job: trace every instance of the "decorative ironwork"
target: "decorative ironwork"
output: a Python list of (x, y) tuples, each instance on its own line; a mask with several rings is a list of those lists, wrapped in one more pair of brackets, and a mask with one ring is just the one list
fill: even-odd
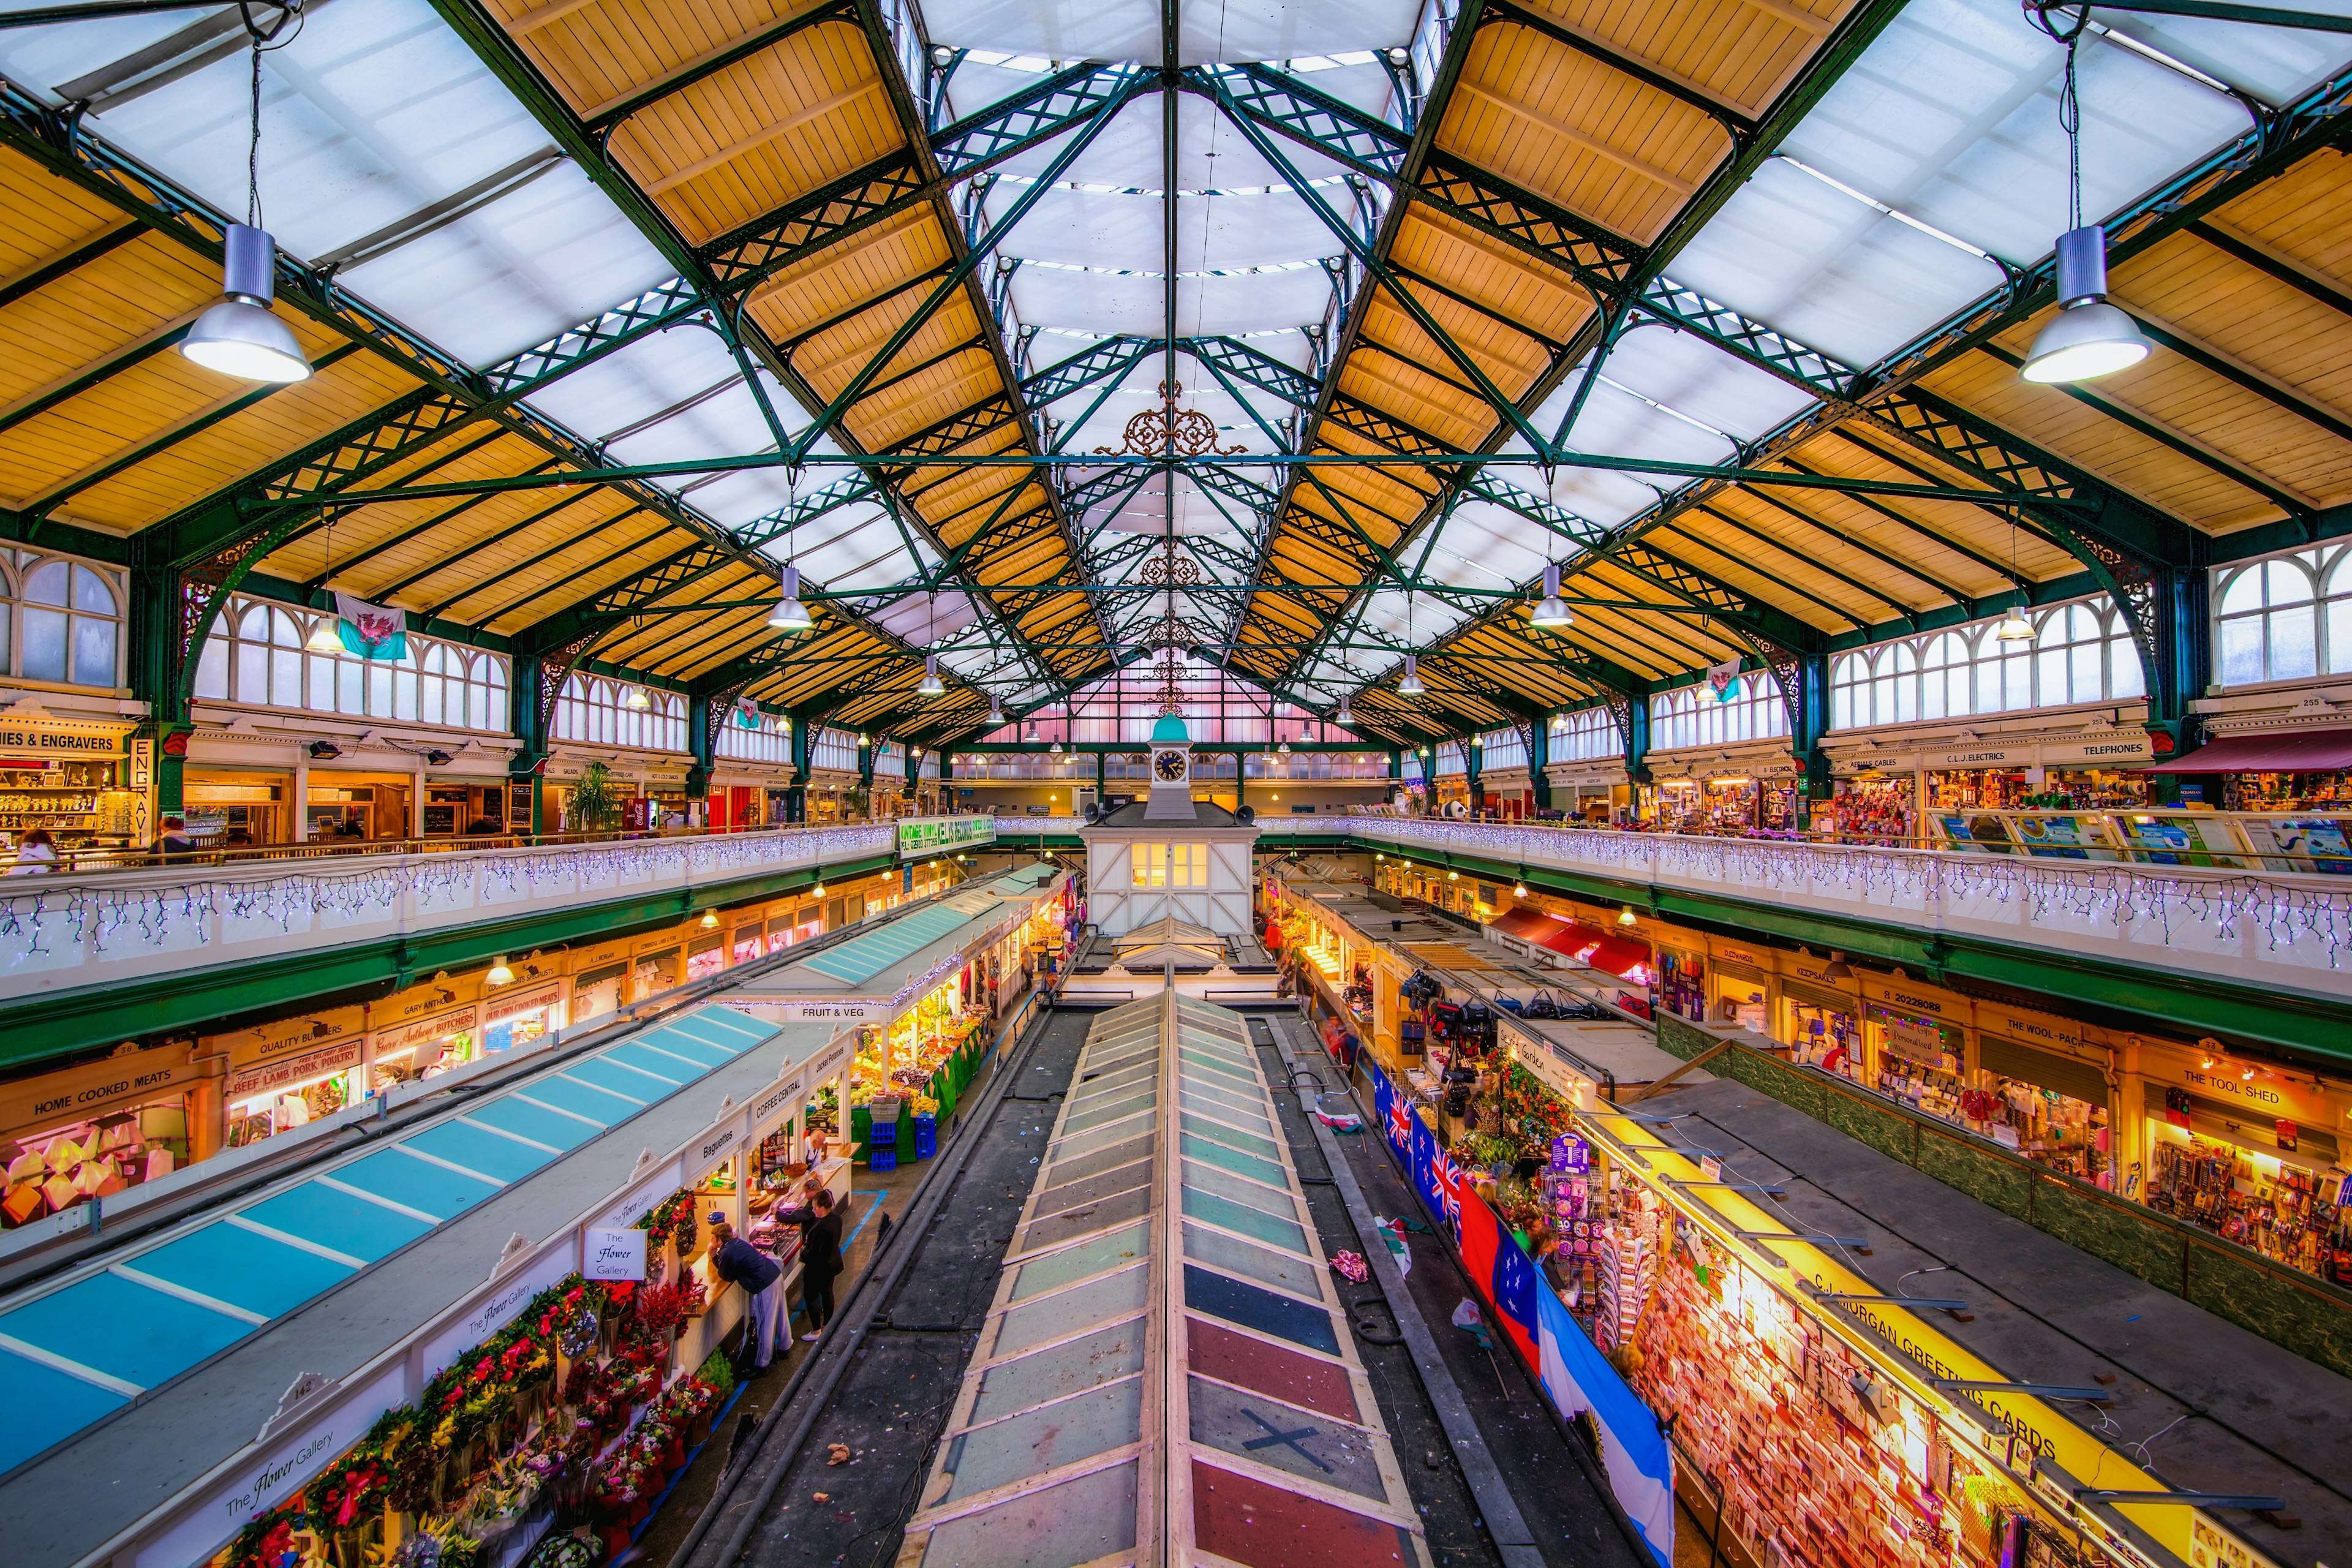
[(1197, 563), (1190, 555), (1178, 552), (1171, 536), (1163, 551), (1145, 563), (1139, 574), (1140, 582), (1151, 587), (1172, 589), (1198, 586), (1205, 580)]
[(1175, 402), (1184, 394), (1181, 383), (1161, 382), (1157, 385), (1164, 407), (1144, 410), (1130, 417), (1122, 431), (1122, 446), (1094, 448), (1097, 455), (1190, 458), (1242, 455), (1246, 446), (1218, 447), (1216, 426), (1207, 415), (1196, 409), (1176, 410)]

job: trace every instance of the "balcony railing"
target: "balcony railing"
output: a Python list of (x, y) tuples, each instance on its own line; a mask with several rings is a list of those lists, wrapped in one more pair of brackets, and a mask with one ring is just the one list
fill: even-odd
[(2181, 974), (2225, 977), (2237, 985), (2352, 999), (2352, 877), (1895, 847), (1362, 816), (1340, 819), (1358, 839), (1515, 866), (1558, 868), (1637, 884), (2036, 947)]
[(538, 841), (506, 838), (465, 847), (439, 840), (349, 853), (359, 846), (301, 846), (226, 858), (207, 854), (138, 866), (0, 878), (0, 996), (116, 984), (308, 950), (431, 933), (527, 913), (535, 915), (666, 893), (681, 895), (775, 872), (892, 855), (899, 843), (897, 822), (724, 833), (583, 836)]

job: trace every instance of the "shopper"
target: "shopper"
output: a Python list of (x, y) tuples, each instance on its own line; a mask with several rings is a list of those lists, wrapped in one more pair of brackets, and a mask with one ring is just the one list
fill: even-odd
[(802, 1250), (802, 1291), (811, 1330), (802, 1337), (805, 1342), (815, 1342), (833, 1315), (835, 1280), (842, 1271), (843, 1215), (836, 1210), (831, 1192), (812, 1183), (814, 1189), (808, 1205), (782, 1214), (778, 1217), (800, 1226), (803, 1233)]
[(6, 874), (19, 876), (49, 873), (57, 868), (58, 858), (52, 836), (44, 828), (35, 827), (26, 831), (18, 840), (15, 864)]
[(720, 1280), (741, 1287), (747, 1294), (748, 1309), (744, 1350), (755, 1372), (766, 1369), (772, 1363), (782, 1303), (782, 1267), (776, 1260), (735, 1234), (724, 1212), (713, 1211), (706, 1218), (711, 1239), (712, 1270)]
[(193, 853), (198, 847), (187, 831), (184, 817), (177, 815), (166, 815), (161, 820), (162, 832), (155, 847), (157, 856), (166, 859)]

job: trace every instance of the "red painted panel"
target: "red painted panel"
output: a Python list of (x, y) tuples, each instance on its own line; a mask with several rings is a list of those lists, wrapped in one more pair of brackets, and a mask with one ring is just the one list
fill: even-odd
[(1349, 1381), (1343, 1368), (1227, 1330), (1192, 1314), (1186, 1320), (1191, 1369), (1196, 1373), (1346, 1421), (1362, 1425)]
[(1394, 1525), (1204, 1464), (1196, 1458), (1192, 1467), (1195, 1542), (1201, 1549), (1256, 1568), (1366, 1568), (1378, 1564), (1404, 1564), (1413, 1560), (1403, 1531)]

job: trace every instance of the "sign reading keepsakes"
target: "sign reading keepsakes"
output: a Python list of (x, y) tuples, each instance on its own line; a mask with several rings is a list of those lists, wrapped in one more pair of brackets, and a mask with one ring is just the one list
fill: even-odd
[(910, 860), (949, 850), (992, 843), (995, 837), (995, 821), (993, 816), (974, 815), (943, 818), (915, 818), (900, 820), (898, 825), (898, 856)]

